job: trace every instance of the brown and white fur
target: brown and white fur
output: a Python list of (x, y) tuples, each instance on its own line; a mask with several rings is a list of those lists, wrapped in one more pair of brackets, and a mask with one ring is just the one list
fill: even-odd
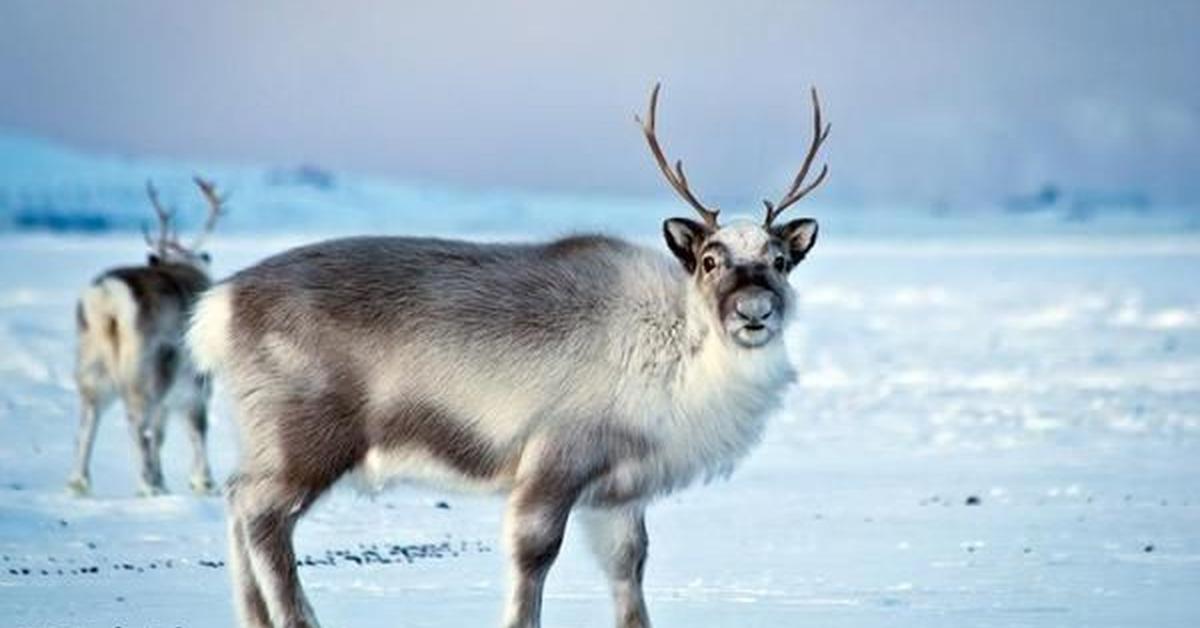
[(210, 287), (207, 255), (181, 245), (169, 233), (170, 214), (160, 208), (153, 187), (148, 188), (163, 227), (158, 240), (147, 239), (154, 249), (145, 265), (110, 269), (95, 278), (83, 292), (76, 307), (77, 353), (75, 377), (81, 404), (81, 417), (73, 469), (67, 487), (78, 496), (90, 492), (90, 460), (100, 416), (117, 397), (123, 402), (136, 460), (139, 494), (147, 496), (165, 492), (160, 455), (166, 419), (172, 413), (184, 414), (193, 451), (190, 482), (193, 491), (207, 494), (214, 488), (206, 450), (208, 378), (195, 369), (183, 342), (190, 311), (199, 295)]
[(504, 626), (539, 627), (543, 582), (558, 552), (569, 515), (578, 512), (613, 591), (618, 627), (649, 626), (641, 585), (648, 543), (643, 513), (648, 501), (695, 481), (727, 474), (759, 438), (766, 418), (794, 376), (780, 336), (794, 300), (787, 276), (814, 244), (818, 226), (809, 218), (777, 226), (741, 221), (717, 227), (714, 211), (710, 223), (671, 218), (663, 231), (675, 258), (605, 236), (578, 236), (541, 244), (490, 244), (394, 237), (349, 238), (304, 246), (270, 258), (214, 287), (199, 302), (187, 339), (200, 367), (222, 378), (233, 397), (242, 448), (239, 469), (229, 483), (227, 498), (235, 602), (242, 626), (288, 628), (318, 625), (298, 579), (291, 537), (298, 518), (338, 480), (349, 475), (376, 487), (397, 478), (508, 494), (504, 532), (512, 570)]

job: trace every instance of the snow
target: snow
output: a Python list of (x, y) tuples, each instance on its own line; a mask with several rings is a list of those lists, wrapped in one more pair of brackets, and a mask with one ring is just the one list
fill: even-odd
[[(801, 376), (762, 444), (730, 480), (696, 487), (663, 500), (650, 511), (651, 556), (646, 576), (650, 610), (658, 626), (1200, 626), (1200, 454), (1200, 291), (1200, 241), (1176, 234), (1132, 238), (1018, 237), (843, 240), (833, 228), (794, 276), (802, 310), (787, 339)], [(137, 500), (125, 425), (115, 409), (102, 422), (93, 465), (94, 498), (73, 499), (64, 492), (78, 411), (71, 378), (73, 302), (79, 288), (106, 265), (138, 261), (143, 246), (134, 234), (90, 237), (9, 234), (0, 239), (0, 626), (231, 626), (221, 500), (186, 494), (188, 450), (178, 423), (168, 430), (166, 476), (176, 495)], [(318, 613), (328, 626), (496, 626), (503, 592), (503, 553), (498, 544), (501, 500), (400, 486), (371, 499), (340, 488), (303, 520), (296, 535), (302, 575)], [(611, 626), (608, 594), (581, 541), (573, 534), (552, 574), (547, 594), (547, 626)], [(313, 236), (225, 236), (212, 247), (219, 275)], [(230, 471), (236, 447), (225, 402), (217, 402), (210, 442), (218, 476)]]
[[(331, 172), (310, 164), (275, 167), (86, 153), (39, 138), (0, 128), (0, 232), (21, 231), (92, 232), (137, 231), (149, 215), (143, 183), (153, 179), (166, 203), (178, 209), (178, 221), (187, 229), (200, 223), (205, 213), (190, 178), (197, 173), (217, 182), (221, 190), (231, 193), (229, 214), (222, 220), (222, 233), (288, 232), (321, 235), (382, 231), (529, 238), (598, 229), (633, 237), (659, 232), (662, 217), (678, 211), (678, 204), (666, 189), (651, 199), (601, 192), (586, 195), (502, 189), (460, 189), (446, 184), (395, 180), (350, 173)], [(1003, 198), (976, 207), (939, 203), (931, 206), (872, 206), (843, 201), (834, 212), (821, 196), (806, 201), (805, 211), (821, 218), (822, 234), (837, 233), (840, 238), (914, 238), (929, 255), (948, 243), (946, 235), (970, 235), (973, 239), (1002, 235), (1006, 240), (988, 246), (1024, 246), (1029, 238), (1054, 234), (1087, 238), (1103, 233), (1117, 245), (1129, 236), (1179, 234), (1194, 238), (1200, 230), (1200, 212), (1196, 207), (1159, 205), (1146, 200), (1131, 203), (1107, 202), (1095, 206), (1063, 204), (1013, 210)], [(761, 209), (759, 196), (714, 199), (725, 209), (723, 216), (747, 210), (757, 218)], [(1041, 242), (1041, 246), (1057, 247), (1065, 244)], [(640, 152), (632, 158), (646, 159)]]

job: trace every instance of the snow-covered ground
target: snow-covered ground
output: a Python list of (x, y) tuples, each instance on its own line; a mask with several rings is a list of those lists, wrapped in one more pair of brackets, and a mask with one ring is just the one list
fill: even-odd
[[(795, 275), (803, 310), (788, 339), (802, 374), (762, 445), (730, 480), (697, 487), (663, 500), (650, 513), (652, 547), (647, 576), (650, 609), (658, 626), (1200, 626), (1200, 239), (1147, 236), (1125, 239), (1011, 237), (1000, 240), (843, 240), (828, 230), (813, 256)], [(10, 235), (0, 237), (0, 627), (203, 627), (231, 625), (221, 501), (185, 494), (188, 450), (179, 425), (167, 433), (168, 482), (177, 495), (136, 500), (124, 419), (114, 410), (101, 425), (93, 472), (96, 496), (74, 500), (63, 491), (77, 418), (72, 379), (72, 305), (76, 292), (99, 268), (140, 259), (141, 241), (129, 235), (92, 239)], [(342, 489), (323, 502), (300, 525), (297, 541), (309, 594), (327, 626), (494, 626), (502, 599), (503, 561), (497, 542), (500, 500), (402, 487), (370, 499)], [(547, 626), (610, 626), (608, 595), (582, 544), (572, 537), (548, 584)], [(219, 275), (296, 241), (290, 238), (226, 237), (214, 249)], [(235, 446), (225, 403), (217, 403), (210, 442), (219, 475), (230, 471)]]

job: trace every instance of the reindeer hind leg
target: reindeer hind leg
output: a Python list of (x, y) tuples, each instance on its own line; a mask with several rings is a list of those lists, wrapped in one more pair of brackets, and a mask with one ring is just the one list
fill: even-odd
[(88, 495), (91, 489), (90, 478), (90, 462), (97, 429), (100, 417), (112, 401), (112, 394), (101, 387), (84, 386), (80, 384), (80, 424), (77, 432), (74, 465), (67, 484), (68, 490), (78, 496)]
[(115, 395), (112, 381), (98, 348), (86, 333), (87, 329), (81, 308), (76, 314), (79, 318), (80, 334), (75, 375), (80, 405), (80, 422), (77, 434), (73, 468), (67, 483), (68, 490), (79, 497), (90, 492), (90, 464), (98, 423), (103, 413), (111, 404)]
[(244, 521), (237, 506), (239, 492), (245, 483), (241, 476), (236, 476), (229, 481), (226, 491), (227, 517), (227, 528), (229, 548), (229, 564), (234, 593), (234, 603), (240, 626), (244, 628), (273, 628), (268, 610), (251, 565)]
[[(318, 623), (302, 588), (297, 569), (292, 537), (295, 525), (300, 517), (326, 487), (312, 487), (295, 484), (275, 475), (241, 476), (238, 488), (231, 496), (230, 507), (232, 533), (235, 552), (242, 551), (248, 561), (258, 595), (275, 626), (285, 626), (289, 628), (316, 628)], [(252, 618), (260, 612), (255, 597), (244, 583), (238, 593), (243, 598), (238, 601), (246, 615)]]

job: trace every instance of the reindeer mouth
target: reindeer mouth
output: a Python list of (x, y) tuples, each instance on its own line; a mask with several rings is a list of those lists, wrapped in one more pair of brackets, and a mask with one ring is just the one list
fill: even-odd
[(736, 344), (744, 348), (751, 349), (761, 347), (769, 343), (776, 336), (775, 331), (764, 324), (756, 322), (757, 323), (747, 323), (739, 327), (730, 334), (731, 337)]

